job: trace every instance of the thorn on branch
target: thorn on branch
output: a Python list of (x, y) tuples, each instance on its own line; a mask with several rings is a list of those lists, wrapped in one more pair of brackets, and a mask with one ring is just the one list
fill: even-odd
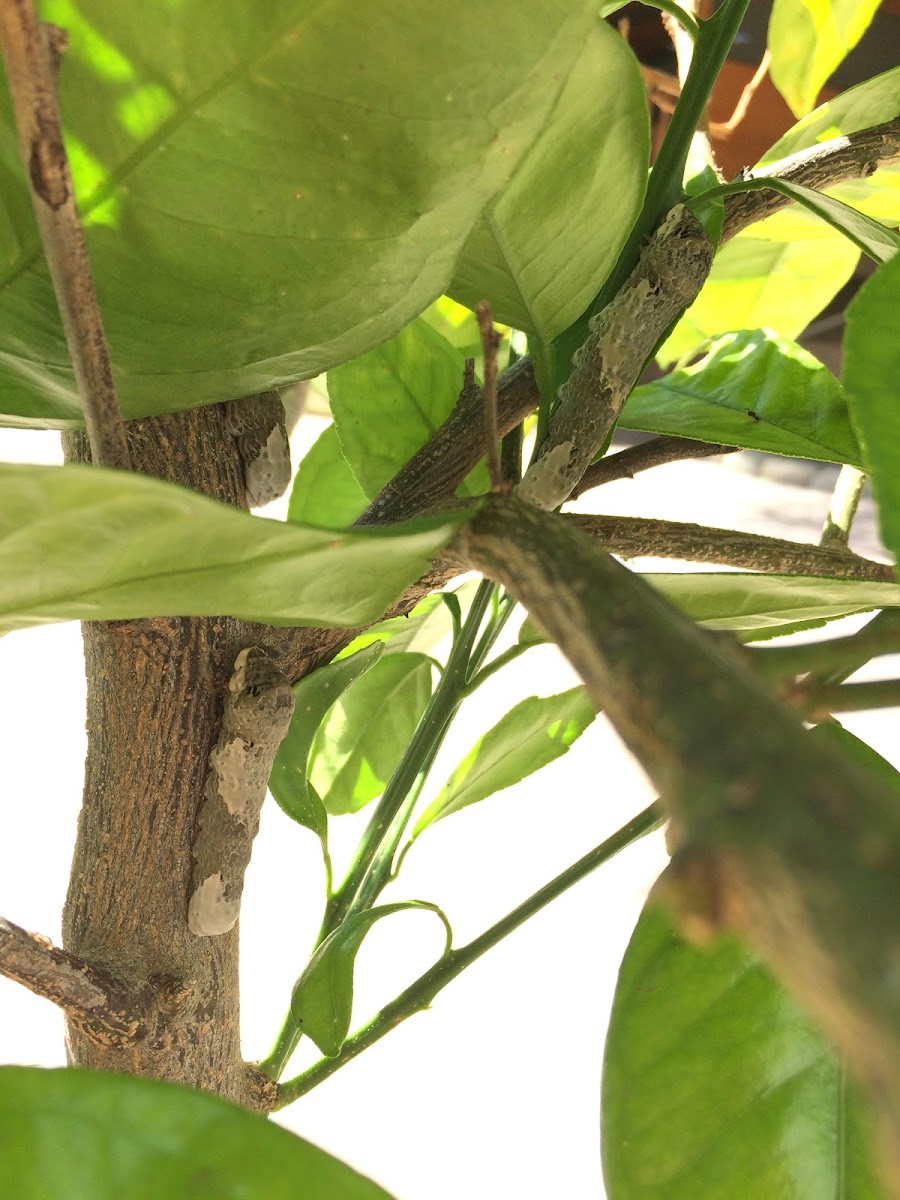
[(505, 491), (498, 449), (499, 433), (497, 390), (497, 352), (502, 338), (494, 328), (491, 307), (487, 301), (479, 301), (475, 310), (481, 338), (484, 365), (483, 394), (484, 429), (487, 457), (487, 463), (492, 492), (496, 494)]

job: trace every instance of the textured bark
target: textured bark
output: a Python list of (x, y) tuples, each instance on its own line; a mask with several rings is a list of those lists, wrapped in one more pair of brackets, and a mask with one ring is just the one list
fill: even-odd
[[(84, 797), (64, 918), (65, 950), (109, 970), (131, 993), (146, 995), (145, 1036), (134, 1040), (98, 1039), (70, 1021), (67, 1038), (70, 1061), (85, 1066), (180, 1082), (217, 1093), (247, 1107), (269, 1110), (276, 1089), (242, 1061), (239, 1037), (238, 928), (218, 938), (195, 938), (186, 923), (196, 817), (221, 719), (226, 685), (238, 650), (254, 641), (247, 627), (229, 619), (163, 618), (83, 625), (88, 688), (88, 751)], [(244, 504), (244, 470), (221, 405), (132, 422), (127, 429), (134, 469), (188, 486), (229, 504)], [(67, 438), (67, 457), (79, 457), (84, 440), (78, 435)]]

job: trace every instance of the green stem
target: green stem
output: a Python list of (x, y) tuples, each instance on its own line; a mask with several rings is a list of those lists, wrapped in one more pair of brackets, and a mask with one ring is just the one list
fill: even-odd
[[(361, 839), (353, 861), (342, 884), (329, 898), (315, 948), (341, 925), (350, 913), (359, 911), (379, 894), (390, 877), (393, 856), (431, 763), (461, 702), (469, 673), (478, 654), (486, 655), (492, 642), (483, 637), (473, 655), (473, 647), (486, 610), (491, 602), (495, 586), (486, 580), (480, 584), (462, 629), (454, 644), (440, 680), (410, 742), (389, 781), (374, 814)], [(297, 1045), (301, 1035), (289, 1011), (270, 1053), (259, 1065), (261, 1070), (272, 1078), (278, 1077)], [(499, 631), (515, 603), (510, 600), (508, 610), (491, 623)]]
[(841, 468), (831, 499), (829, 510), (820, 540), (820, 546), (829, 549), (839, 549), (848, 547), (851, 528), (866, 484), (867, 475), (855, 467), (845, 464)]
[(538, 643), (530, 642), (530, 643), (513, 645), (499, 655), (476, 674), (472, 678), (464, 690), (463, 697), (468, 697), (476, 691), (487, 679)]
[(366, 1049), (411, 1015), (429, 1008), (438, 993), (472, 963), (564, 892), (629, 845), (657, 828), (663, 820), (662, 808), (655, 802), (615, 833), (467, 945), (451, 951), (387, 1005), (366, 1025), (346, 1041), (337, 1056), (320, 1060), (304, 1072), (280, 1085), (276, 1110), (283, 1108), (308, 1092)]
[(593, 303), (581, 318), (555, 340), (556, 358), (562, 377), (557, 380), (562, 384), (569, 373), (572, 356), (585, 339), (590, 319), (608, 305), (625, 283), (637, 263), (643, 242), (657, 227), (664, 216), (682, 197), (684, 172), (693, 136), (703, 117), (710, 94), (749, 5), (749, 0), (726, 0), (715, 13), (699, 26), (692, 61), (671, 121), (650, 176), (643, 206), (615, 266)]
[(854, 672), (871, 659), (880, 655), (900, 652), (900, 614), (895, 610), (884, 610), (893, 614), (893, 620), (886, 623), (871, 623), (855, 635), (799, 645), (777, 646), (747, 649), (752, 665), (767, 679), (777, 681), (811, 673), (824, 677), (822, 683), (843, 682), (842, 678), (832, 678), (832, 672)]
[(818, 686), (813, 688), (798, 687), (790, 697), (797, 700), (810, 720), (819, 721), (836, 712), (849, 712), (888, 708), (900, 705), (900, 680), (887, 680), (851, 684)]

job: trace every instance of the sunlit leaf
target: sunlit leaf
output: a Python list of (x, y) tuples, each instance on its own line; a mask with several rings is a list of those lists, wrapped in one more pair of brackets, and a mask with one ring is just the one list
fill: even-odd
[(690, 947), (678, 937), (663, 911), (653, 906), (642, 913), (621, 967), (606, 1044), (602, 1098), (602, 1144), (604, 1175), (610, 1200), (720, 1200), (727, 1195), (744, 1200), (819, 1200), (826, 1196), (844, 1196), (859, 1200), (885, 1200), (876, 1180), (866, 1119), (850, 1083), (818, 1032), (766, 970), (735, 941), (722, 941), (708, 951)]
[(882, 267), (862, 287), (848, 308), (845, 340), (844, 381), (851, 413), (862, 444), (864, 456), (878, 510), (882, 541), (900, 559), (900, 409), (897, 402), (897, 388), (900, 377), (900, 260), (899, 256)]
[(607, 23), (599, 23), (590, 33), (544, 131), (478, 223), (467, 242), (448, 293), (472, 308), (480, 300), (489, 299), (496, 319), (548, 342), (573, 323), (587, 308), (614, 263), (640, 207), (645, 188), (649, 148), (649, 135), (643, 84), (636, 59), (623, 38)]
[(898, 115), (898, 97), (900, 93), (900, 67), (895, 67), (844, 91), (815, 110), (792, 127), (764, 154), (758, 165), (765, 166), (822, 142), (891, 120)]
[(335, 425), (329, 425), (301, 461), (293, 483), (288, 510), (288, 521), (335, 528), (346, 528), (363, 512), (367, 504), (367, 498), (342, 454)]
[(218, 1200), (389, 1200), (388, 1193), (330, 1155), (262, 1117), (205, 1092), (144, 1078), (75, 1069), (49, 1071), (19, 1067), (4, 1067), (0, 1069), (0, 1195), (27, 1200)]
[(747, 180), (741, 186), (741, 190), (774, 190), (788, 196), (848, 239), (876, 263), (886, 262), (900, 251), (900, 236), (896, 232), (838, 199), (786, 179), (769, 179)]
[(460, 517), (412, 522), (386, 529), (341, 533), (258, 518), (175, 485), (148, 477), (87, 466), (46, 467), (4, 465), (0, 467), (0, 632), (63, 620), (110, 620), (152, 616), (229, 615), (267, 623), (354, 626), (377, 620), (394, 600), (429, 567), (432, 556), (451, 539)]
[[(328, 372), (328, 387), (335, 424), (343, 454), (367, 497), (371, 500), (445, 420), (456, 405), (463, 384), (464, 356), (425, 321), (419, 318), (398, 333), (396, 337), (367, 354)], [(488, 491), (487, 471), (481, 466), (460, 486), (460, 495), (477, 495)]]
[(436, 913), (444, 925), (446, 936), (445, 953), (449, 952), (452, 934), (446, 917), (436, 905), (420, 901), (403, 901), (363, 911), (348, 918), (317, 950), (295, 986), (291, 1003), (292, 1016), (299, 1030), (311, 1039), (323, 1054), (333, 1057), (339, 1053), (348, 1033), (352, 1016), (354, 972), (356, 955), (368, 931), (380, 919), (401, 911), (424, 910)]
[[(120, 392), (128, 417), (228, 399), (314, 375), (389, 339), (447, 287), (472, 226), (544, 129), (597, 17), (587, 2), (549, 5), (542, 0), (497, 0), (491, 11), (492, 27), (503, 30), (502, 54), (485, 32), (483, 11), (472, 5), (414, 5), (398, 0), (363, 6), (352, 0), (182, 0), (177, 4), (124, 5), (113, 0), (43, 0), (40, 16), (68, 30), (69, 46), (60, 75), (61, 104), (78, 197)], [(72, 423), (80, 414), (54, 299), (29, 203), (4, 86), (0, 88), (0, 211), (0, 394), (8, 423)]]
[(707, 355), (693, 366), (678, 369), (650, 384), (636, 388), (626, 404), (619, 423), (622, 427), (807, 458), (862, 466), (860, 450), (849, 419), (842, 387), (830, 371), (813, 355), (766, 329), (724, 335), (713, 340)]
[(772, 80), (796, 116), (803, 116), (812, 110), (819, 92), (832, 73), (863, 35), (879, 6), (880, 0), (774, 0), (768, 30), (768, 45), (771, 55), (770, 71)]
[(342, 693), (378, 661), (383, 651), (383, 643), (377, 642), (349, 657), (340, 659), (315, 670), (294, 685), (295, 707), (288, 733), (276, 754), (269, 783), (270, 790), (281, 808), (295, 821), (316, 833), (324, 847), (327, 839), (327, 816), (322, 800), (309, 781), (308, 762), (313, 741), (325, 715)]
[(356, 811), (381, 795), (411, 737), (431, 695), (433, 663), (423, 655), (404, 653), (385, 656), (341, 695), (321, 726), (314, 741), (309, 761), (309, 779), (329, 813), (338, 814)]
[(576, 687), (566, 692), (547, 697), (530, 697), (520, 702), (480, 739), (453, 772), (441, 792), (422, 814), (413, 831), (414, 838), (435, 822), (517, 783), (566, 753), (570, 746), (592, 722), (596, 714), (582, 687)]

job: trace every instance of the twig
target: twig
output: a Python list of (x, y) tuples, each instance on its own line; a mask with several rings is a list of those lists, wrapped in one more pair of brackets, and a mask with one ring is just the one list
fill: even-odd
[(0, 973), (57, 1005), (93, 1039), (104, 1044), (127, 1045), (146, 1035), (142, 1017), (134, 1010), (124, 988), (100, 969), (56, 947), (46, 938), (29, 932), (0, 917)]
[[(753, 179), (779, 178), (818, 190), (823, 190), (849, 180), (867, 177), (880, 167), (893, 165), (900, 161), (900, 116), (888, 122), (816, 145), (753, 172)], [(764, 190), (726, 196), (722, 238), (723, 244), (748, 226), (764, 219), (792, 203), (790, 198), (780, 193)]]
[(4, 0), (0, 5), (0, 36), (19, 137), (19, 145), (40, 234), (56, 296), (90, 442), (93, 461), (99, 465), (129, 470), (130, 462), (125, 429), (117, 399), (104, 332), (64, 144), (55, 87), (53, 55), (58, 55), (62, 41), (39, 22), (31, 0)]
[(738, 531), (656, 519), (566, 513), (566, 520), (599, 541), (607, 551), (626, 558), (657, 557), (718, 564), (765, 573), (809, 575), (890, 583), (897, 583), (893, 566), (868, 560), (843, 549), (837, 550)]
[(863, 711), (900, 706), (900, 680), (884, 680), (835, 685), (809, 685), (801, 682), (785, 690), (783, 694), (787, 701), (802, 711), (806, 719), (815, 722), (825, 720), (833, 713)]
[(820, 540), (820, 545), (824, 548), (842, 549), (848, 545), (851, 528), (866, 484), (866, 475), (857, 468), (844, 464), (841, 469), (832, 495), (829, 510)]
[(850, 675), (873, 658), (887, 654), (900, 653), (900, 612), (886, 608), (880, 615), (893, 614), (892, 622), (871, 622), (854, 635), (828, 639), (821, 642), (746, 648), (753, 666), (765, 679), (776, 682), (801, 675), (815, 674), (815, 678), (805, 681), (806, 685), (817, 688), (833, 680), (820, 678), (836, 671), (849, 670)]
[(750, 103), (768, 73), (771, 60), (770, 52), (767, 48), (756, 71), (751, 79), (745, 86), (728, 120), (723, 122), (709, 122), (708, 132), (713, 138), (728, 139), (745, 119)]
[(659, 466), (682, 460), (729, 454), (739, 451), (741, 447), (707, 443), (685, 438), (670, 436), (660, 436), (610, 455), (589, 466), (568, 499), (573, 501), (588, 490), (617, 480), (633, 478), (638, 473)]
[(501, 472), (504, 483), (510, 491), (521, 481), (522, 469), (523, 425), (519, 424), (502, 438), (501, 451)]
[(497, 352), (502, 338), (494, 328), (491, 307), (487, 301), (479, 301), (475, 310), (482, 344), (484, 371), (482, 394), (484, 429), (488, 471), (492, 492), (497, 493), (503, 490), (503, 478), (498, 450), (499, 439), (497, 389)]

